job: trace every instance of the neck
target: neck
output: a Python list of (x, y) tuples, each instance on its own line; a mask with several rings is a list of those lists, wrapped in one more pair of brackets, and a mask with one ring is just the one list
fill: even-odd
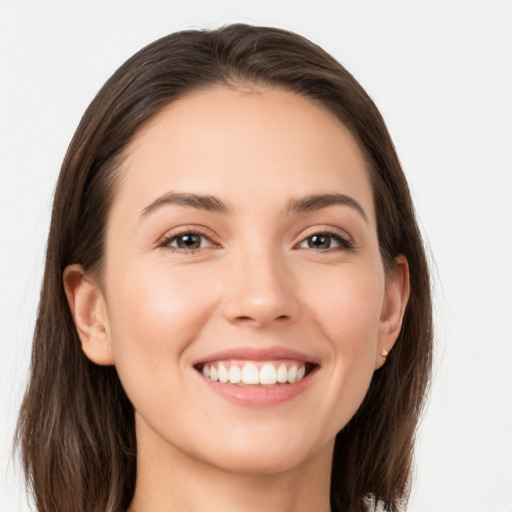
[(206, 510), (221, 510), (225, 512), (261, 512), (261, 510), (278, 510), (282, 512), (330, 512), (330, 476), (333, 444), (330, 443), (296, 467), (268, 472), (248, 472), (234, 471), (207, 463), (191, 456), (170, 445), (162, 446), (158, 441), (155, 433), (152, 439), (146, 431), (142, 441), (138, 443), (137, 481), (134, 497), (128, 512), (168, 512), (172, 510), (186, 510), (190, 512), (202, 512)]

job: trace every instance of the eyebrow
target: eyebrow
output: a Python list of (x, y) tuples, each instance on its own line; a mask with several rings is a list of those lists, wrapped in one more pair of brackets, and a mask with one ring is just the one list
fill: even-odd
[(344, 205), (352, 208), (360, 214), (366, 222), (368, 222), (368, 218), (364, 210), (356, 200), (349, 196), (342, 194), (318, 194), (316, 195), (312, 195), (299, 199), (292, 199), (287, 206), (286, 213), (293, 212), (297, 213), (306, 212), (317, 210), (334, 205)]
[(190, 207), (215, 212), (224, 213), (228, 213), (230, 210), (227, 205), (217, 198), (213, 196), (187, 193), (183, 193), (169, 192), (154, 201), (142, 211), (141, 216), (142, 218), (151, 212), (162, 206), (171, 204)]
[[(220, 213), (229, 213), (233, 210), (221, 200), (213, 196), (189, 193), (185, 193), (169, 192), (155, 200), (142, 211), (141, 217), (144, 217), (153, 211), (165, 205), (176, 205)], [(367, 223), (368, 219), (366, 213), (359, 203), (351, 197), (343, 194), (317, 194), (307, 196), (303, 198), (290, 200), (285, 210), (284, 214), (293, 213), (298, 213), (314, 211), (334, 205), (342, 205), (350, 207), (357, 211)]]

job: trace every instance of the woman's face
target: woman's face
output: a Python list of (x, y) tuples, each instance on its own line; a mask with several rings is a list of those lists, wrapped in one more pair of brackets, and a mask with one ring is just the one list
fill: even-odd
[(385, 277), (378, 245), (372, 191), (361, 152), (349, 131), (324, 109), (292, 93), (266, 88), (228, 88), (219, 86), (176, 100), (150, 121), (135, 138), (128, 151), (119, 188), (107, 223), (105, 267), (101, 282), (105, 331), (112, 360), (135, 410), (139, 454), (186, 456), (231, 471), (262, 472), (285, 470), (317, 457), (331, 457), (334, 437), (356, 412), (367, 390), (375, 368), (383, 364), (382, 348), (390, 349), (398, 331), (403, 305), (404, 271)]

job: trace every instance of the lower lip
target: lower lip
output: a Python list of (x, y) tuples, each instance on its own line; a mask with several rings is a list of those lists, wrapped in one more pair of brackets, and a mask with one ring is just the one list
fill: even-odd
[(268, 407), (278, 405), (292, 399), (305, 391), (315, 372), (313, 371), (298, 382), (265, 387), (265, 386), (248, 385), (248, 386), (226, 383), (222, 383), (206, 378), (200, 374), (201, 379), (209, 386), (212, 391), (231, 402), (240, 405), (262, 407)]

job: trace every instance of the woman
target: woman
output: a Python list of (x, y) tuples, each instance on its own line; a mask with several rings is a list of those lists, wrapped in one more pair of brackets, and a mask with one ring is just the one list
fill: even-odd
[(39, 511), (250, 510), (325, 511), (399, 510), (407, 498), (414, 435), (429, 377), (431, 361), (431, 309), (428, 269), (405, 178), (383, 121), (372, 101), (348, 72), (321, 49), (297, 35), (277, 29), (234, 25), (213, 31), (191, 31), (172, 34), (140, 50), (110, 78), (87, 109), (68, 150), (56, 188), (38, 320), (35, 333), (30, 384), (21, 411), (18, 430), (25, 468)]

